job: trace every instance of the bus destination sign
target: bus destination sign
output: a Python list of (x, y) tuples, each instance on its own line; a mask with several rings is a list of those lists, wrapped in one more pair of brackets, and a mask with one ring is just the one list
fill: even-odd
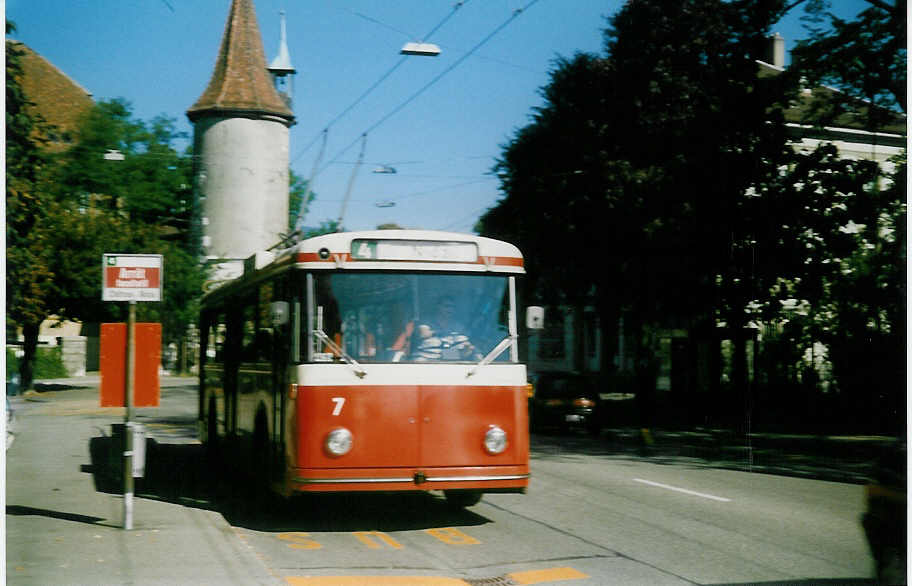
[(400, 240), (368, 239), (354, 239), (351, 245), (351, 255), (353, 259), (364, 260), (409, 261), (454, 262), (475, 263), (478, 259), (478, 253), (476, 244), (472, 242)]
[(102, 301), (131, 301), (158, 302), (162, 300), (163, 264), (163, 255), (151, 254), (105, 254), (103, 256), (102, 295)]

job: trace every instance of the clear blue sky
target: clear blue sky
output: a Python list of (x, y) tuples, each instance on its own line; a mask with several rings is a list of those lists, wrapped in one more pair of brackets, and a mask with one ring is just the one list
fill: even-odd
[[(321, 131), (331, 123), (320, 172), (314, 179), (315, 200), (305, 223), (312, 226), (338, 216), (361, 147), (360, 135), (368, 130), (363, 166), (355, 178), (344, 222), (347, 229), (369, 229), (391, 221), (406, 227), (469, 232), (481, 214), (499, 200), (498, 182), (489, 172), (504, 143), (527, 122), (557, 56), (571, 57), (577, 51), (601, 53), (604, 19), (618, 10), (622, 0), (538, 0), (498, 31), (528, 0), (469, 0), (426, 41), (438, 44), (443, 51), (439, 57), (410, 57), (344, 116), (332, 122), (400, 60), (399, 49), (406, 41), (421, 39), (452, 12), (456, 0), (255, 0), (267, 61), (277, 54), (279, 39), (279, 10), (286, 9), (289, 50), (298, 73), (294, 81), (296, 123), (290, 134), (292, 169), (308, 179), (320, 149)], [(201, 95), (211, 77), (231, 0), (6, 0), (6, 17), (19, 27), (14, 37), (37, 51), (100, 100), (121, 97), (132, 104), (135, 116), (146, 121), (161, 113), (177, 120), (179, 128), (193, 134), (184, 112)], [(777, 27), (789, 46), (804, 35), (798, 10)], [(835, 9), (844, 17), (853, 17), (866, 3), (862, 0), (835, 0)], [(393, 165), (397, 174), (373, 174), (379, 165)], [(405, 102), (440, 75), (440, 79), (410, 102)], [(394, 202), (393, 207), (377, 207), (379, 202)], [(494, 32), (493, 37), (465, 56)]]

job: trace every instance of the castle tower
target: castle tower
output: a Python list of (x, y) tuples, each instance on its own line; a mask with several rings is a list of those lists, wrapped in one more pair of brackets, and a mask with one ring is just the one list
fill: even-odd
[(218, 279), (234, 277), (230, 268), (257, 251), (264, 250), (277, 243), (288, 228), (289, 152), (289, 128), (294, 122), (294, 116), (289, 106), (277, 91), (266, 65), (262, 41), (252, 0), (232, 0), (230, 10), (213, 74), (206, 89), (186, 114), (194, 126), (194, 143), (196, 192), (199, 202), (203, 254)]

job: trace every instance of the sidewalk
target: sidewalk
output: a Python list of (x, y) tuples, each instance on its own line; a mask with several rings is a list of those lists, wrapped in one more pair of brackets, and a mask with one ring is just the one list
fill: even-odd
[(16, 409), (15, 441), (6, 454), (6, 579), (8, 584), (281, 584), (212, 505), (203, 490), (169, 492), (158, 486), (141, 487), (141, 483), (174, 479), (203, 479), (204, 473), (190, 467), (201, 462), (201, 448), (194, 438), (187, 438), (186, 428), (193, 419), (184, 408), (176, 409), (168, 397), (195, 391), (195, 378), (163, 377), (161, 407), (141, 409), (138, 418), (158, 421), (152, 432), (162, 439), (174, 434), (182, 437), (176, 443), (152, 442), (157, 469), (147, 471), (153, 477), (138, 481), (132, 531), (123, 530), (123, 496), (106, 492), (98, 481), (98, 447), (104, 443), (113, 423), (123, 422), (123, 410), (98, 408), (97, 376), (53, 381), (41, 381), (35, 386), (49, 391), (11, 398)]

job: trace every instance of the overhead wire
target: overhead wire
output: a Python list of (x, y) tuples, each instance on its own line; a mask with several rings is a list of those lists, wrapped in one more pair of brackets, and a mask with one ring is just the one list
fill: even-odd
[[(309, 183), (313, 183), (314, 179), (360, 141), (362, 145), (361, 153), (358, 158), (359, 161), (349, 181), (348, 193), (344, 198), (342, 211), (339, 220), (340, 226), (343, 218), (345, 206), (350, 196), (351, 184), (363, 158), (365, 144), (367, 135), (379, 127), (402, 110), (426, 91), (459, 66), (509, 25), (522, 14), (538, 2), (538, 0), (532, 0), (523, 7), (513, 10), (509, 18), (499, 25), (450, 65), (385, 115), (365, 130), (353, 141), (340, 151), (327, 163), (323, 166), (310, 178)], [(440, 22), (425, 38), (429, 37), (447, 21), (465, 2), (458, 2), (451, 13)], [(381, 77), (381, 82), (405, 60), (401, 59), (389, 72)], [(357, 99), (355, 104), (360, 103), (369, 92), (367, 92)], [(371, 91), (380, 83), (375, 83), (370, 90)], [(345, 113), (351, 110), (354, 106), (345, 109)], [(332, 123), (336, 121), (342, 116), (337, 116)]]
[[(356, 99), (347, 107), (325, 125), (323, 133), (327, 132), (329, 128), (346, 115), (358, 105), (380, 85), (394, 73), (410, 56), (404, 55), (389, 69), (384, 73)], [(430, 37), (452, 18), (455, 14), (468, 0), (464, 0), (456, 3), (451, 11), (426, 34), (424, 36), (422, 40), (426, 40)], [(308, 151), (319, 138), (319, 133), (292, 159), (291, 163), (295, 162)], [(374, 22), (379, 22), (361, 13), (353, 12), (358, 16)], [(396, 31), (405, 34), (403, 31)]]
[(515, 20), (520, 15), (539, 1), (532, 0), (522, 8), (514, 10), (509, 18), (499, 25), (468, 51), (393, 109), (365, 130), (353, 141), (340, 151), (325, 165), (319, 170), (318, 174), (325, 170), (329, 165), (333, 164), (345, 153), (358, 143), (360, 135), (369, 134), (402, 110), (409, 104), (461, 64), (483, 46)]
[(446, 231), (454, 228), (461, 225), (465, 222), (472, 219), (479, 213), (484, 211), (489, 208), (480, 208), (473, 211), (469, 214), (463, 217), (440, 228), (440, 230)]

